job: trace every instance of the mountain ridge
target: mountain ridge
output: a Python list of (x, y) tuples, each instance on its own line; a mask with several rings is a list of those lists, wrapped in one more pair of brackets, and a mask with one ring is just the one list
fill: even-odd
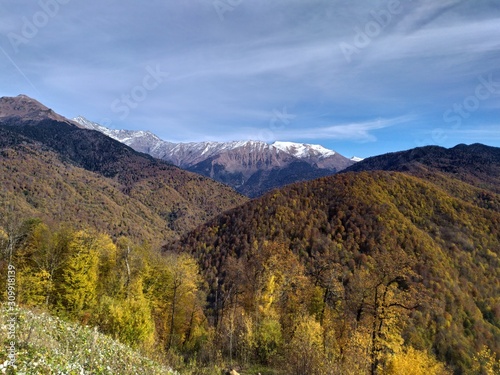
[[(117, 140), (129, 145), (133, 145), (133, 148), (141, 148), (133, 142), (143, 137), (148, 137), (152, 143), (157, 142), (153, 147), (150, 147), (150, 152), (139, 150), (138, 151), (150, 153), (155, 152), (152, 156), (169, 161), (172, 156), (179, 150), (187, 150), (184, 152), (191, 152), (198, 151), (201, 155), (212, 156), (217, 152), (230, 150), (244, 146), (255, 145), (258, 147), (266, 147), (275, 148), (298, 158), (312, 158), (323, 159), (338, 153), (320, 145), (300, 143), (284, 141), (276, 141), (270, 144), (263, 141), (247, 140), (220, 142), (215, 141), (187, 142), (176, 143), (163, 140), (152, 132), (148, 131), (123, 130), (111, 129), (91, 121), (80, 115), (74, 118), (73, 121), (88, 129), (97, 130)], [(173, 164), (183, 167), (188, 167), (201, 161), (198, 159), (193, 161), (178, 161)], [(348, 160), (354, 159), (359, 160), (360, 158), (354, 157)]]

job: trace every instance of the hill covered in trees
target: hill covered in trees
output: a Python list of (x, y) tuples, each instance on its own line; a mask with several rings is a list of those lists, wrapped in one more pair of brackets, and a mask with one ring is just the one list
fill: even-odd
[(214, 181), (180, 169), (172, 165), (137, 152), (99, 132), (80, 128), (32, 99), (21, 97), (0, 99), (0, 177), (2, 184), (0, 195), (0, 209), (3, 218), (11, 218), (14, 211), (18, 217), (39, 217), (49, 221), (70, 222), (100, 229), (115, 236), (126, 235), (138, 240), (159, 243), (195, 227), (224, 210), (242, 203), (247, 200), (231, 189)]
[[(408, 362), (414, 350), (448, 364), (455, 374), (485, 373), (475, 367), (475, 355), (486, 347), (498, 354), (500, 347), (500, 302), (498, 293), (500, 285), (500, 217), (498, 193), (487, 184), (499, 176), (487, 173), (484, 184), (478, 183), (481, 176), (461, 175), (457, 178), (428, 169), (424, 179), (397, 172), (375, 172), (347, 173), (289, 186), (227, 212), (163, 248), (168, 252), (190, 252), (199, 261), (209, 286), (210, 318), (222, 337), (233, 337), (223, 348), (233, 355), (271, 363), (287, 357), (286, 363), (299, 373), (387, 373), (401, 354)], [(295, 350), (303, 354), (300, 365), (287, 356)], [(250, 337), (258, 342), (258, 351), (248, 351)], [(463, 181), (474, 180), (476, 187)]]

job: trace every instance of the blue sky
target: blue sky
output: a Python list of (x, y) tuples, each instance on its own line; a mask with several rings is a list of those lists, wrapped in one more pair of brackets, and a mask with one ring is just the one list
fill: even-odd
[(460, 143), (482, 143), (500, 147), (500, 5), (498, 0), (358, 0), (154, 0), (142, 1), (12, 0), (0, 2), (0, 96), (30, 95), (66, 117), (81, 115), (112, 128), (149, 130), (169, 141), (185, 141), (258, 139), (268, 141), (281, 140), (321, 144), (345, 155), (363, 157), (430, 144), (450, 147)]

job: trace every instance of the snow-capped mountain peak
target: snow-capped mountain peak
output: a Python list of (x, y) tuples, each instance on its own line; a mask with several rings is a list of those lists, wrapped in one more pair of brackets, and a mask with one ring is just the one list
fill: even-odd
[(315, 158), (324, 158), (335, 155), (336, 152), (328, 149), (320, 145), (308, 144), (303, 144), (291, 142), (280, 141), (276, 141), (271, 145), (278, 149), (288, 153), (296, 157), (301, 159), (314, 157)]
[(101, 132), (113, 138), (112, 135), (112, 130), (105, 127), (95, 122), (93, 122), (80, 115), (74, 118), (73, 117), (73, 121), (77, 123), (83, 128), (91, 130), (96, 130)]

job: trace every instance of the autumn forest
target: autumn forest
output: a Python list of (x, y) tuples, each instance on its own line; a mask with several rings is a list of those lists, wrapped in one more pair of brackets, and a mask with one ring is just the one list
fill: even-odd
[[(176, 374), (220, 374), (231, 370), (240, 374), (295, 375), (401, 375), (447, 375), (498, 374), (500, 370), (500, 149), (477, 144), (452, 148), (426, 147), (370, 158), (332, 176), (292, 184), (250, 200), (226, 186), (135, 151), (95, 131), (82, 129), (70, 122), (47, 118), (43, 109), (37, 108), (37, 117), (10, 116), (0, 120), (0, 211), (0, 275), (15, 269), (15, 289), (7, 276), (0, 279), (0, 298), (6, 307), (13, 296), (18, 310), (16, 352), (18, 361), (36, 362), (41, 374), (57, 373), (49, 364), (51, 356), (36, 357), (50, 349), (63, 350), (62, 337), (42, 340), (42, 333), (21, 317), (28, 313), (56, 318), (60, 327), (67, 323), (93, 330), (93, 344), (103, 335)], [(86, 373), (109, 374), (112, 364), (96, 365), (86, 356), (81, 365)], [(2, 330), (2, 346), (11, 342)], [(0, 352), (0, 363), (8, 360), (7, 353)]]

